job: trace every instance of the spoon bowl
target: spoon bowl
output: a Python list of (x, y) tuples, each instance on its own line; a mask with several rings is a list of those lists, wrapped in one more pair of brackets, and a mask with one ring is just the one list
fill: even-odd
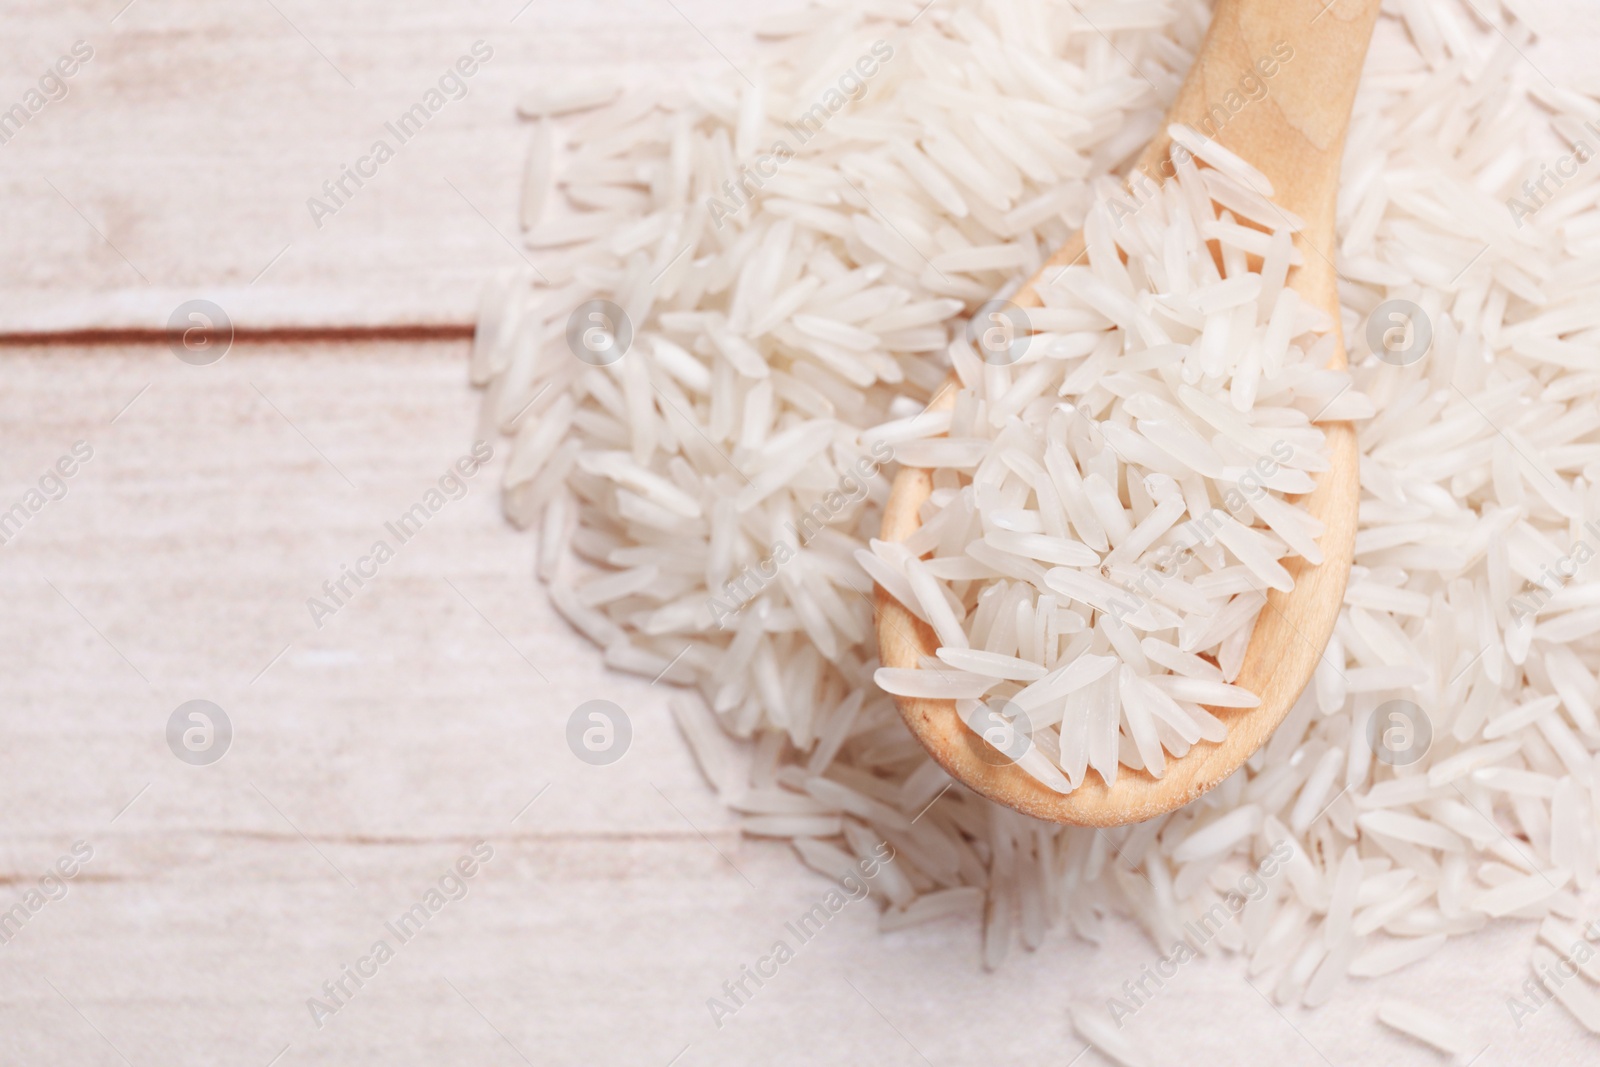
[[(1335, 625), (1352, 561), (1359, 490), (1357, 446), (1350, 423), (1322, 423), (1330, 466), (1300, 505), (1324, 524), (1320, 565), (1295, 556), (1281, 561), (1295, 581), (1291, 592), (1268, 591), (1235, 684), (1256, 693), (1261, 703), (1253, 709), (1211, 709), (1229, 724), (1221, 742), (1197, 741), (1183, 757), (1169, 759), (1162, 777), (1122, 766), (1110, 787), (1093, 772), (1070, 794), (1057, 794), (1010, 761), (997, 761), (995, 751), (959, 719), (954, 701), (896, 696), (897, 709), (922, 745), (953, 778), (995, 801), (1045, 821), (1105, 827), (1147, 820), (1191, 802), (1234, 772), (1265, 743), (1307, 686)], [(1215, 103), (1237, 95), (1241, 77), (1256, 71), (1259, 57), (1287, 55), (1265, 95), (1228, 114), (1213, 140), (1256, 167), (1273, 185), (1273, 202), (1306, 221), (1293, 240), (1302, 262), (1290, 270), (1287, 285), (1330, 318), (1336, 342), (1330, 368), (1345, 367), (1333, 255), (1338, 177), (1350, 112), (1380, 0), (1337, 0), (1328, 6), (1267, 0), (1218, 0), (1205, 41), (1158, 134), (1138, 159), (1136, 172), (1154, 181), (1172, 172), (1169, 125), (1215, 126)], [(881, 588), (876, 592), (880, 661), (884, 667), (914, 669), (939, 646), (933, 630)], [(894, 481), (882, 524), (882, 539), (901, 542), (920, 526), (920, 509), (934, 488), (930, 469), (904, 467)], [(1010, 301), (1022, 309), (1042, 306), (1035, 287), (1085, 254), (1080, 234), (1068, 241)], [(934, 400), (929, 410), (952, 407), (958, 389), (952, 380)]]

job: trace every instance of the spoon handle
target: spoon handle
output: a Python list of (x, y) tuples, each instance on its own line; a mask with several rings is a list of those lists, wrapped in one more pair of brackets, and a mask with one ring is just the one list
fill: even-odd
[[(1295, 237), (1304, 262), (1289, 281), (1300, 294), (1337, 320), (1336, 274), (1333, 263), (1336, 202), (1343, 148), (1359, 78), (1382, 0), (1217, 0), (1212, 22), (1193, 65), (1169, 109), (1166, 121), (1140, 156), (1129, 182), (1135, 197), (1148, 182), (1162, 183), (1174, 175), (1167, 124), (1182, 123), (1249, 162), (1273, 184), (1273, 202), (1305, 221), (1305, 229)], [(1022, 307), (1039, 306), (1034, 285), (1080, 259), (1084, 249), (1081, 234), (1066, 243), (1012, 300)], [(1343, 365), (1342, 337), (1337, 364)]]
[[(1253, 71), (1266, 92), (1259, 100), (1248, 100), (1213, 130), (1217, 142), (1251, 163), (1274, 184), (1274, 202), (1307, 222), (1296, 241), (1305, 259), (1294, 288), (1337, 320), (1336, 274), (1333, 262), (1336, 205), (1345, 134), (1381, 0), (1293, 0), (1219, 0), (1201, 54), (1172, 105), (1171, 118), (1207, 133), (1206, 127), (1236, 102), (1241, 79)], [(1263, 76), (1274, 60), (1279, 68), (1274, 78)], [(1158, 149), (1164, 157), (1171, 142)]]

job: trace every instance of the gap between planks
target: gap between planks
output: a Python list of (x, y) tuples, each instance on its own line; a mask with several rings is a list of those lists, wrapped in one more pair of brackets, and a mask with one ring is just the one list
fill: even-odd
[[(435, 324), (333, 327), (303, 327), (241, 328), (234, 331), (232, 342), (238, 344), (367, 343), (372, 342), (430, 342), (472, 340), (476, 326), (471, 323), (439, 323)], [(0, 333), (0, 349), (34, 348), (56, 346), (94, 347), (168, 344), (171, 337), (166, 329), (87, 329), (80, 330), (45, 332)]]

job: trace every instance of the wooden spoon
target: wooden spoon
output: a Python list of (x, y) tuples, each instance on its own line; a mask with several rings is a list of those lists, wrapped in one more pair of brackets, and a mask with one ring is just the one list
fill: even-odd
[[(1305, 220), (1305, 228), (1293, 238), (1303, 263), (1291, 270), (1287, 284), (1330, 317), (1337, 342), (1330, 367), (1346, 366), (1333, 263), (1337, 187), (1346, 128), (1381, 0), (1335, 0), (1330, 4), (1281, 0), (1218, 0), (1204, 44), (1155, 138), (1140, 157), (1137, 170), (1158, 181), (1172, 174), (1168, 123), (1208, 131), (1207, 116), (1219, 103), (1228, 113), (1214, 140), (1259, 169), (1274, 186), (1274, 202)], [(1150, 819), (1192, 801), (1238, 769), (1270, 737), (1308, 683), (1336, 622), (1353, 554), (1359, 486), (1356, 440), (1350, 423), (1323, 424), (1331, 466), (1302, 504), (1326, 526), (1319, 543), (1325, 560), (1315, 567), (1296, 557), (1282, 561), (1295, 580), (1292, 592), (1269, 591), (1236, 682), (1260, 696), (1255, 709), (1215, 709), (1229, 729), (1222, 743), (1197, 742), (1182, 759), (1168, 759), (1162, 778), (1121, 766), (1111, 788), (1091, 771), (1071, 794), (1059, 795), (1001, 756), (960, 720), (952, 700), (895, 697), (901, 716), (929, 753), (953, 777), (990, 799), (1046, 821), (1107, 827)], [(932, 629), (880, 588), (877, 593), (879, 656), (884, 667), (913, 669), (939, 645)], [(920, 526), (919, 509), (933, 490), (930, 470), (907, 467), (896, 477), (881, 528), (884, 540), (902, 541)], [(1083, 255), (1082, 234), (1067, 243), (1011, 301), (1022, 308), (1042, 306), (1034, 287)], [(1267, 84), (1269, 94), (1233, 110), (1247, 75)], [(936, 410), (953, 405), (957, 387), (952, 381), (930, 405)], [(1275, 76), (1264, 79), (1256, 61), (1279, 59)], [(1281, 61), (1284, 44), (1294, 49), (1291, 58)]]

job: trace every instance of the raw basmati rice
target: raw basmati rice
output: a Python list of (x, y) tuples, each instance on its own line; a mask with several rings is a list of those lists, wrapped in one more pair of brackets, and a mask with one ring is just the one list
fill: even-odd
[[(920, 514), (930, 524), (952, 508), (931, 562), (877, 545), (856, 554), (874, 571), (880, 558), (905, 580), (883, 584), (935, 630), (942, 672), (953, 692), (971, 675), (1000, 680), (980, 694), (993, 714), (1014, 719), (1021, 685), (1091, 652), (1133, 667), (1117, 689), (1119, 753), (1159, 778), (1168, 752), (1181, 756), (1200, 736), (1219, 741), (1226, 727), (1201, 707), (1254, 707), (1259, 701), (1230, 682), (1241, 660), (1222, 647), (1248, 635), (1268, 588), (1292, 589), (1281, 560), (1292, 553), (1318, 563), (1320, 524), (1263, 480), (1327, 469), (1314, 422), (1327, 406), (1306, 395), (1301, 384), (1328, 378), (1307, 356), (1325, 323), (1277, 279), (1270, 287), (1241, 257), (1225, 257), (1222, 278), (1189, 207), (1208, 202), (1199, 169), (1181, 167), (1176, 181), (1140, 205), (1139, 214), (1121, 221), (1121, 200), (1096, 202), (1085, 221), (1089, 262), (1064, 268), (1038, 290), (1048, 309), (1139, 323), (1139, 329), (1063, 335), (1044, 330), (1009, 350), (985, 352), (982, 372), (963, 377), (963, 388), (949, 398), (951, 436), (901, 444), (898, 459), (958, 473)], [(1027, 709), (1032, 745), (1074, 770), (1086, 761), (1088, 707), (1064, 708), (1066, 695)], [(1222, 681), (1186, 680), (1152, 667), (1139, 640), (1177, 640), (1176, 653), (1222, 661)], [(1260, 353), (1274, 316), (1288, 315), (1288, 351), (1267, 381), (1271, 403), (1257, 408)], [(882, 667), (879, 687), (904, 697), (928, 683), (909, 682), (901, 671)], [(1123, 369), (1153, 346), (1168, 350), (1171, 360), (1142, 371)], [(1197, 580), (1242, 567), (1243, 586), (1196, 585)], [(1014, 754), (1050, 787), (1063, 784), (1055, 768)], [(1104, 361), (1108, 373), (1072, 387), (1087, 357)], [(1225, 330), (1230, 348), (1218, 360), (1206, 351), (1207, 336)], [(1287, 233), (1277, 212), (1249, 219), (1270, 233)], [(973, 349), (951, 353), (957, 367), (982, 365)], [(1077, 496), (1089, 504), (1074, 515), (1061, 502)], [(1175, 126), (1175, 139), (1198, 144), (1198, 134)], [(1227, 153), (1212, 153), (1242, 173), (1251, 170)]]
[[(1097, 34), (1047, 0), (899, 2), (810, 7), (769, 21), (755, 89), (730, 75), (682, 87), (548, 86), (523, 100), (561, 173), (530, 163), (522, 212), (541, 271), (498, 280), (485, 295), (471, 365), (489, 427), (515, 437), (504, 500), (513, 521), (540, 527), (539, 571), (555, 608), (620, 668), (684, 688), (672, 704), (702, 770), (752, 832), (790, 838), (805, 863), (836, 878), (868, 839), (893, 843), (898, 877), (873, 888), (883, 929), (980, 911), (988, 967), (1058, 931), (1098, 943), (1109, 912), (1135, 916), (1161, 950), (1281, 843), (1283, 881), (1215, 939), (1278, 1003), (1323, 1003), (1342, 977), (1392, 974), (1500, 915), (1585, 925), (1581, 898), (1597, 885), (1600, 617), (1600, 427), (1592, 349), (1600, 326), (1600, 170), (1587, 168), (1535, 204), (1521, 186), (1600, 113), (1595, 97), (1548, 83), (1521, 58), (1530, 34), (1502, 5), (1401, 3), (1381, 18), (1351, 130), (1336, 222), (1342, 320), (1354, 385), (1325, 372), (1311, 313), (1281, 292), (1293, 221), (1272, 212), (1249, 165), (1180, 130), (1203, 164), (1112, 230), (1099, 207), (1159, 122), (1210, 17), (1201, 0), (1096, 7)], [(1207, 729), (1194, 710), (1221, 699), (1263, 585), (1283, 585), (1280, 559), (1315, 552), (1315, 533), (1279, 498), (1305, 492), (1320, 469), (1312, 418), (1361, 420), (1361, 522), (1347, 599), (1314, 681), (1257, 757), (1196, 803), (1148, 823), (1107, 832), (1039, 824), (955, 785), (915, 744), (886, 692), (955, 677), (972, 703), (997, 688), (1033, 719), (1043, 759), (1071, 786), (1130, 762), (1154, 765)], [(1097, 622), (1208, 487), (1237, 476), (1281, 439), (1293, 450), (1253, 504), (1114, 630)], [(1059, 279), (1022, 361), (993, 367), (967, 345), (963, 319), (1088, 225), (1089, 262)], [(873, 583), (948, 634), (955, 661), (874, 681)], [(902, 546), (875, 544), (893, 460), (936, 466), (926, 523)], [(564, 334), (573, 309), (598, 298), (622, 308), (633, 332), (626, 356), (602, 366), (575, 359)], [(863, 89), (795, 144), (786, 126), (878, 40), (894, 51)], [(1385, 1004), (1379, 1021), (1448, 1052), (1468, 1052), (1460, 1010)], [(1219, 242), (1226, 270), (1213, 279), (1172, 270), (1156, 241), (1183, 234)], [(1131, 1031), (1080, 1005), (1071, 1014), (1084, 1038), (1126, 1063), (1145, 1059)], [(1600, 1033), (1596, 974), (1582, 973), (1552, 992), (1579, 1023)], [(1384, 345), (1397, 308), (1430, 333), (1420, 359), (1398, 359)], [(786, 136), (793, 154), (770, 175), (750, 170), (751, 153)], [(949, 414), (923, 411), (952, 370), (964, 389)], [(1138, 298), (1157, 268), (1176, 283), (1159, 301)], [(1554, 945), (1533, 948), (1536, 982), (1555, 961)]]

